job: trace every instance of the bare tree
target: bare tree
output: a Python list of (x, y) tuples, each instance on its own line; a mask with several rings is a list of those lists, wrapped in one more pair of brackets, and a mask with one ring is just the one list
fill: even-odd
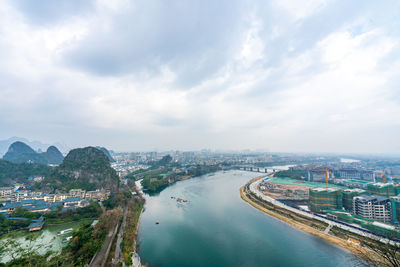
[(396, 267), (400, 267), (400, 247), (399, 243), (391, 242), (385, 242), (385, 243), (369, 239), (367, 240), (363, 240), (360, 245), (361, 245), (358, 251), (357, 256), (367, 261), (365, 265), (370, 266), (375, 266)]

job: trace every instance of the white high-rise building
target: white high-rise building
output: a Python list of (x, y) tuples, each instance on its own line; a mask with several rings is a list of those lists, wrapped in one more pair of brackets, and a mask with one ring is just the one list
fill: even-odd
[(391, 222), (391, 214), (392, 216), (390, 199), (386, 197), (374, 195), (371, 196), (367, 195), (360, 195), (362, 196), (357, 196), (353, 198), (353, 213), (360, 216), (370, 219), (376, 220), (384, 222)]

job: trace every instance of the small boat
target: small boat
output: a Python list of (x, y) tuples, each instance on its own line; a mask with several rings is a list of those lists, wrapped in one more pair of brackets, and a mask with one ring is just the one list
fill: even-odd
[(179, 203), (186, 203), (189, 201), (184, 199), (178, 198), (175, 200)]
[(160, 223), (158, 221), (154, 223), (158, 225)]
[(69, 228), (58, 232), (57, 235), (62, 235), (73, 232), (75, 230), (73, 228)]
[(72, 236), (68, 236), (68, 237), (62, 239), (62, 242), (69, 242), (72, 238)]

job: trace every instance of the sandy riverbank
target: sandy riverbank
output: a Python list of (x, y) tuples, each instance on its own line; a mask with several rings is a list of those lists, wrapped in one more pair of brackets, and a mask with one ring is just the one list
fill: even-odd
[(251, 180), (245, 185), (240, 188), (240, 195), (242, 199), (254, 207), (267, 214), (273, 216), (278, 219), (296, 228), (306, 232), (323, 239), (329, 242), (347, 250), (354, 254), (356, 256), (362, 258), (364, 253), (374, 253), (358, 245), (338, 237), (327, 234), (316, 229), (293, 220), (281, 215), (261, 206), (250, 199), (246, 196), (245, 189), (247, 185), (257, 180), (261, 179), (266, 176), (259, 176)]

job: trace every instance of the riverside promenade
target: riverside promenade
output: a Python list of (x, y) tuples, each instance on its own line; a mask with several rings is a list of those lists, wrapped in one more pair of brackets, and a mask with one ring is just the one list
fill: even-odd
[[(256, 196), (264, 201), (274, 205), (305, 217), (323, 222), (329, 225), (329, 229), (335, 226), (339, 228), (363, 237), (365, 237), (385, 243), (395, 244), (396, 242), (387, 238), (380, 236), (374, 234), (365, 229), (358, 227), (345, 224), (339, 222), (315, 213), (295, 208), (287, 205), (281, 202), (263, 194), (259, 189), (260, 183), (268, 176), (273, 175), (272, 171), (263, 176), (258, 177), (252, 180), (247, 184), (244, 187), (248, 186), (249, 191)], [(400, 244), (398, 241), (397, 244)]]

